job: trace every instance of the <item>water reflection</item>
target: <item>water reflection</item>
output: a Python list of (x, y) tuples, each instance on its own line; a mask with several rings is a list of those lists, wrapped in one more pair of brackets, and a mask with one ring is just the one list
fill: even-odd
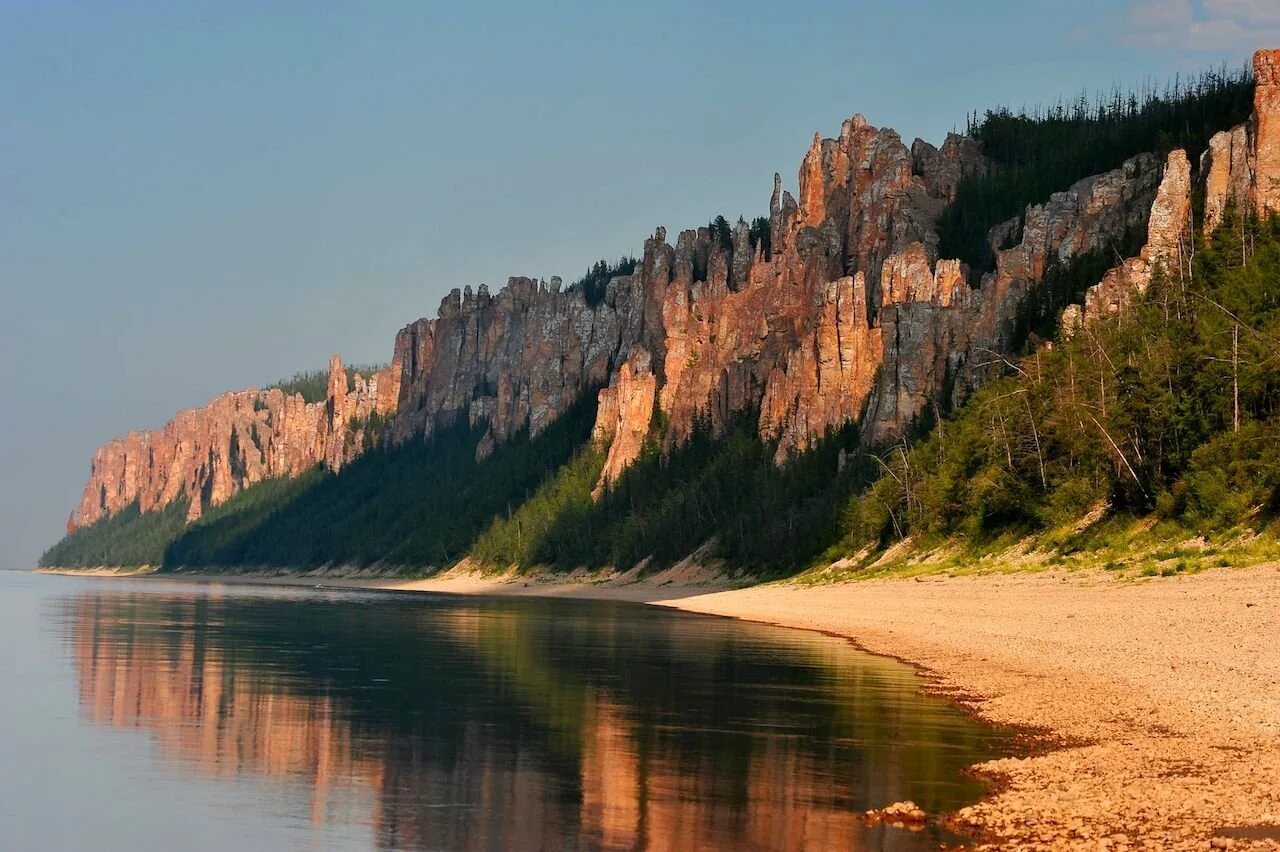
[[(138, 592), (105, 588), (59, 599), (55, 608), (75, 662), (83, 711), (94, 723), (150, 731), (165, 757), (230, 784), (267, 778), (308, 792), (305, 818), (312, 826), (369, 824), (376, 846), (398, 849), (766, 849), (929, 848), (945, 837), (935, 825), (920, 834), (860, 824), (859, 812), (910, 797), (931, 812), (953, 809), (981, 793), (962, 767), (995, 754), (1001, 740), (940, 700), (923, 697), (912, 671), (822, 636), (617, 604), (180, 587)], [(262, 806), (284, 808), (297, 797), (281, 797)]]

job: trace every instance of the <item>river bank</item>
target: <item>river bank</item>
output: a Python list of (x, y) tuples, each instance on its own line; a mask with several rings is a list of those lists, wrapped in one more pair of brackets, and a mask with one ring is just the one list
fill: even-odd
[(1101, 571), (878, 580), (828, 585), (769, 584), (730, 588), (733, 582), (692, 569), (637, 582), (634, 577), (581, 575), (557, 582), (486, 577), (460, 569), (425, 580), (328, 572), (269, 576), (177, 574), (174, 579), (503, 595), (550, 595), (628, 600), (845, 636), (869, 651), (904, 659), (930, 672), (938, 688), (991, 722), (1036, 728), (1054, 748), (1032, 756), (997, 760), (975, 768), (1000, 782), (993, 795), (957, 814), (956, 819), (999, 848), (1280, 848), (1280, 564), (1144, 580), (1121, 580)]

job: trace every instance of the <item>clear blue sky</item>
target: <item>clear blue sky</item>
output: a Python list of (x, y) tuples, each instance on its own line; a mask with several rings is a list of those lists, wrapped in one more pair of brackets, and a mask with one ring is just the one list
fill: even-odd
[(323, 365), (334, 350), (350, 361), (385, 361), (397, 328), (434, 310), (449, 288), (484, 282), (497, 288), (512, 274), (574, 277), (596, 258), (638, 251), (653, 226), (693, 227), (715, 214), (764, 213), (774, 170), (790, 185), (814, 130), (833, 136), (843, 118), (861, 111), (874, 123), (937, 142), (975, 107), (1030, 103), (1247, 58), (1254, 46), (1280, 46), (1280, 5), (1271, 0), (980, 2), (686, 3), (368, 2), (64, 2), (0, 0), (0, 567), (23, 567), (59, 536), (99, 443), (131, 429), (160, 426), (176, 409), (201, 404), (218, 393)]

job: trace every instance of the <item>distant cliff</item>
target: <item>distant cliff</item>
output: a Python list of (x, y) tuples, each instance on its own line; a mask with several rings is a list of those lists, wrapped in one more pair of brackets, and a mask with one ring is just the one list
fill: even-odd
[(593, 439), (605, 455), (595, 493), (603, 493), (654, 441), (668, 451), (686, 441), (701, 422), (720, 432), (737, 416), (749, 412), (781, 463), (835, 429), (857, 423), (865, 445), (883, 442), (960, 401), (987, 378), (1000, 374), (1025, 340), (1020, 311), (1045, 276), (1085, 256), (1114, 251), (1126, 233), (1145, 233), (1148, 248), (1110, 274), (1067, 319), (1114, 308), (1148, 276), (1154, 260), (1177, 258), (1194, 179), (1204, 185), (1207, 229), (1233, 198), (1267, 212), (1280, 207), (1280, 51), (1262, 51), (1255, 58), (1254, 116), (1248, 123), (1214, 136), (1194, 178), (1186, 154), (1139, 153), (1106, 172), (1082, 177), (1006, 222), (989, 222), (992, 268), (979, 270), (940, 255), (939, 221), (962, 185), (999, 168), (972, 137), (950, 134), (939, 148), (918, 139), (910, 144), (854, 115), (833, 139), (815, 137), (801, 164), (796, 197), (775, 174), (766, 235), (752, 232), (747, 223), (682, 231), (671, 245), (661, 227), (647, 241), (634, 272), (612, 278), (598, 301), (560, 282), (514, 277), (494, 295), (484, 286), (451, 291), (433, 319), (420, 319), (398, 332), (389, 366), (352, 387), (335, 355), (326, 400), (312, 404), (274, 389), (229, 392), (202, 408), (182, 412), (160, 430), (129, 433), (96, 451), (81, 502), (67, 523), (70, 531), (114, 515), (136, 502), (143, 513), (186, 499), (189, 521), (265, 478), (295, 476), (318, 465), (337, 471), (372, 445), (429, 440), (441, 428), (465, 419), (485, 434), (474, 450), (481, 459), (517, 434), (538, 435), (585, 393), (601, 387)]
[(366, 380), (357, 374), (352, 388), (339, 357), (331, 358), (327, 395), (322, 402), (307, 403), (300, 394), (287, 394), (279, 389), (229, 391), (203, 407), (180, 412), (161, 429), (139, 431), (114, 439), (96, 451), (91, 462), (90, 476), (79, 505), (68, 520), (68, 532), (116, 514), (136, 501), (143, 512), (156, 510), (183, 498), (188, 501), (188, 521), (199, 518), (205, 505), (219, 505), (237, 492), (269, 477), (296, 476), (320, 463), (336, 471), (364, 448), (370, 416), (390, 417), (396, 411), (398, 375), (389, 367)]

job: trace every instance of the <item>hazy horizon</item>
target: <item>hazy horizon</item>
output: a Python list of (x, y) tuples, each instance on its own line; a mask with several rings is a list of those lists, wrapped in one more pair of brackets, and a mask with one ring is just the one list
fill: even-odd
[(1075, 4), (984, 2), (979, 12), (937, 2), (917, 16), (929, 29), (914, 32), (894, 3), (824, 4), (802, 18), (771, 4), (743, 3), (728, 11), (661, 3), (620, 10), (593, 4), (557, 4), (554, 11), (502, 3), (440, 9), (394, 4), (359, 10), (332, 4), (286, 4), (266, 13), (241, 3), (123, 4), (112, 10), (68, 4), (0, 2), (0, 102), (6, 151), (0, 207), (0, 355), (5, 361), (0, 418), (0, 532), (9, 544), (3, 568), (29, 564), (58, 537), (81, 492), (94, 448), (131, 429), (160, 427), (179, 409), (199, 405), (221, 392), (323, 367), (332, 351), (356, 363), (386, 362), (396, 329), (434, 311), (449, 289), (484, 283), (497, 290), (512, 275), (573, 280), (597, 259), (638, 252), (656, 224), (673, 234), (722, 213), (730, 218), (765, 214), (775, 170), (794, 193), (796, 172), (814, 130), (831, 137), (850, 114), (938, 144), (975, 109), (1052, 101), (1245, 60), (1255, 47), (1280, 45), (1280, 11), (1260, 0), (1114, 4), (1088, 0)]

